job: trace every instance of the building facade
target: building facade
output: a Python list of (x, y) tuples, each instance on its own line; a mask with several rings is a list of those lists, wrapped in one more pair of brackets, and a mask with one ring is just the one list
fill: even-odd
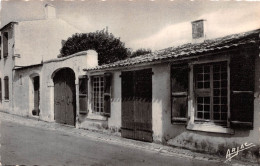
[(245, 143), (252, 143), (257, 145), (248, 151), (243, 151), (242, 158), (259, 159), (259, 152), (260, 124), (259, 119), (260, 109), (259, 82), (260, 74), (259, 43), (259, 29), (247, 32), (210, 40), (205, 40), (200, 27), (204, 20), (200, 20), (192, 23), (197, 25), (193, 26), (194, 43), (189, 43), (181, 46), (168, 48), (152, 53), (92, 68), (85, 68), (86, 74), (89, 79), (88, 86), (88, 112), (79, 116), (79, 127), (83, 128), (110, 129), (114, 131), (120, 131), (122, 137), (151, 142), (162, 142), (174, 146), (200, 151), (204, 151), (215, 154), (226, 155), (227, 149), (239, 147)]
[[(24, 116), (28, 116), (51, 122), (71, 125), (80, 128), (116, 132), (127, 138), (151, 142), (167, 143), (174, 146), (224, 155), (228, 148), (234, 148), (246, 142), (252, 143), (256, 146), (243, 153), (244, 158), (259, 158), (260, 98), (260, 78), (259, 29), (247, 32), (210, 40), (206, 40), (203, 28), (204, 19), (192, 22), (193, 38), (193, 43), (189, 43), (176, 47), (172, 47), (144, 55), (98, 66), (98, 57), (96, 52), (92, 50), (78, 53), (62, 58), (57, 58), (60, 42), (73, 32), (72, 27), (68, 26), (67, 35), (63, 33), (65, 22), (55, 19), (51, 13), (47, 20), (23, 22), (12, 22), (1, 29), (2, 42), (0, 63), (1, 71), (0, 75), (1, 95), (0, 109), (7, 112)], [(38, 34), (36, 30), (41, 29), (47, 33)], [(27, 26), (30, 31), (25, 31)]]

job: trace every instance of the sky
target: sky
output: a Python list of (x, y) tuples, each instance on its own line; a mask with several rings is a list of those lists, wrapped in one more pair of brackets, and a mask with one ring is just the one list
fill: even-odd
[(47, 3), (54, 5), (56, 7), (57, 17), (64, 20), (85, 33), (103, 29), (108, 26), (109, 32), (113, 33), (116, 37), (120, 37), (121, 41), (125, 43), (126, 47), (130, 48), (134, 50), (141, 48), (149, 48), (154, 51), (172, 46), (176, 46), (191, 42), (191, 21), (199, 19), (207, 19), (206, 23), (207, 29), (206, 33), (207, 39), (210, 39), (227, 35), (251, 30), (260, 28), (260, 1), (224, 0), (214, 1), (206, 0), (118, 0), (54, 0), (1, 0), (1, 11), (0, 13), (1, 27), (11, 21), (17, 21), (39, 19), (45, 19), (44, 5)]

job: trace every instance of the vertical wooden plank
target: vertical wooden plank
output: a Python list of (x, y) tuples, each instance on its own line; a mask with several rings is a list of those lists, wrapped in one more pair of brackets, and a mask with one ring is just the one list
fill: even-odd
[(134, 138), (134, 89), (133, 72), (122, 72), (122, 83), (121, 81), (122, 87), (122, 116), (122, 137), (135, 139)]

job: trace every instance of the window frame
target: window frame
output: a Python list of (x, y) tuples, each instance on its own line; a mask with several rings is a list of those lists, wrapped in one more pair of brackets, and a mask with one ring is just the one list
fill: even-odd
[[(91, 77), (91, 98), (92, 104), (91, 104), (92, 109), (92, 113), (99, 114), (101, 115), (104, 114), (104, 75), (94, 75), (92, 76)], [(95, 78), (98, 78), (98, 86), (99, 84), (98, 88), (99, 89), (98, 91), (98, 96), (95, 95), (97, 95), (97, 93), (94, 91), (98, 89), (95, 87)], [(98, 97), (98, 99), (97, 101), (96, 98), (97, 97)], [(100, 84), (103, 82), (103, 85)], [(103, 81), (100, 80), (102, 79)]]
[[(230, 65), (230, 56), (223, 55), (215, 59), (212, 58), (204, 59), (197, 61), (191, 62), (189, 63), (191, 71), (190, 70), (189, 79), (189, 91), (188, 112), (188, 118), (189, 120), (187, 125), (187, 129), (190, 130), (203, 131), (207, 132), (222, 133), (233, 134), (234, 130), (230, 128)], [(227, 115), (227, 122), (225, 126), (219, 124), (215, 124), (215, 123), (211, 121), (207, 121), (201, 122), (195, 120), (196, 109), (195, 100), (196, 100), (194, 90), (195, 90), (194, 77), (194, 65), (200, 65), (211, 63), (218, 63), (221, 62), (226, 62), (227, 64)]]
[[(199, 69), (197, 68), (208, 66), (209, 68), (209, 79), (205, 81), (210, 83), (208, 88), (204, 88), (205, 83), (202, 88), (198, 88), (198, 82), (202, 82), (197, 80), (197, 74), (200, 75), (202, 74), (197, 72), (199, 71), (193, 71), (194, 77), (193, 81), (194, 83), (194, 89), (195, 101), (194, 99), (195, 107), (195, 121), (219, 123), (222, 125), (227, 125), (228, 117), (227, 118), (228, 110), (228, 103), (224, 104), (220, 103), (216, 104), (214, 102), (214, 97), (218, 97), (220, 102), (224, 98), (226, 98), (226, 102), (228, 102), (228, 91), (230, 91), (230, 89), (228, 89), (228, 65), (227, 61), (220, 61), (222, 62), (217, 62), (201, 64), (197, 64), (193, 66), (194, 68)], [(198, 97), (205, 98), (205, 97), (209, 97), (209, 112), (208, 110), (209, 117), (205, 119), (204, 115), (206, 111), (198, 111), (198, 106), (197, 99)], [(219, 120), (214, 118), (214, 105), (222, 106), (219, 108), (226, 107), (227, 111), (226, 113), (226, 117), (223, 121), (222, 119), (221, 121), (222, 115)], [(214, 73), (214, 69), (215, 65), (222, 65), (224, 64), (226, 69), (224, 72), (220, 71), (216, 73)], [(214, 91), (215, 89), (221, 91), (226, 89), (226, 95), (224, 96), (214, 96)], [(221, 87), (219, 83), (220, 87), (216, 89), (214, 85), (214, 81), (219, 82), (223, 81), (223, 80), (227, 82), (225, 87)], [(222, 73), (226, 73), (226, 79), (222, 79), (221, 76), (218, 80), (214, 80), (214, 74), (218, 74), (221, 75)], [(198, 114), (199, 112), (202, 113), (203, 117), (199, 119)], [(219, 111), (221, 115), (222, 111)], [(203, 78), (203, 81), (205, 82)], [(204, 74), (204, 69), (203, 72)]]

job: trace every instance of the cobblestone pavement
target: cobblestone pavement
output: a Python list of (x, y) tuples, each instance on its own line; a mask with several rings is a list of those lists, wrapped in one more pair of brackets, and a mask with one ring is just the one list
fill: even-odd
[[(69, 133), (75, 135), (86, 137), (89, 139), (97, 140), (111, 144), (114, 144), (132, 148), (145, 150), (150, 151), (158, 152), (161, 154), (168, 156), (172, 156), (190, 159), (194, 159), (214, 162), (223, 163), (225, 159), (224, 158), (220, 158), (216, 156), (189, 151), (190, 150), (176, 148), (155, 143), (150, 143), (138, 141), (127, 139), (121, 137), (117, 134), (106, 132), (108, 133), (101, 133), (101, 132), (85, 130), (59, 124), (56, 123), (40, 121), (35, 119), (9, 114), (4, 112), (0, 112), (0, 120), (9, 121), (17, 123), (26, 126), (28, 126), (50, 130), (60, 131), (65, 133)], [(247, 164), (238, 161), (232, 160), (232, 163), (229, 163), (229, 165), (249, 165)]]

